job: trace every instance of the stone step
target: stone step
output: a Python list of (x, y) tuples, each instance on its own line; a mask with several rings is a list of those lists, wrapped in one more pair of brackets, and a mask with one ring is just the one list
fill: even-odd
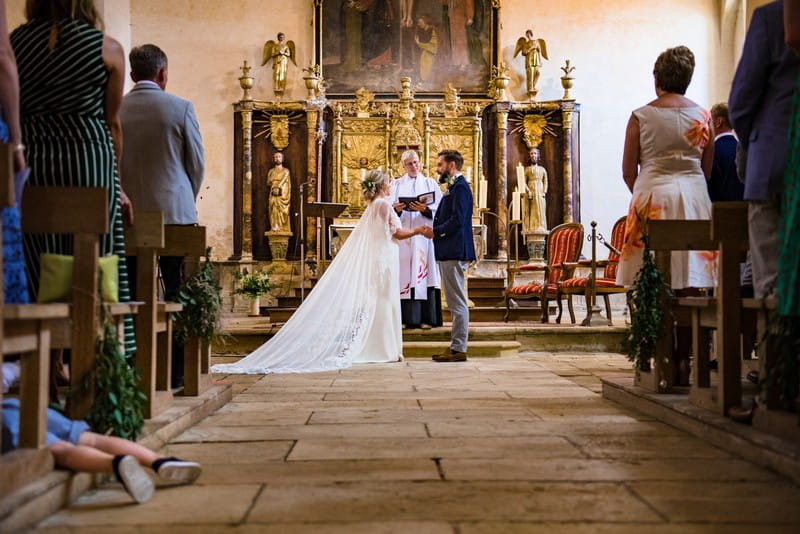
[(498, 298), (502, 300), (504, 295), (505, 289), (504, 287), (495, 288), (493, 287), (474, 287), (470, 284), (468, 287), (468, 294), (470, 298), (481, 297), (494, 297)]
[(505, 278), (477, 277), (470, 277), (468, 280), (468, 285), (470, 289), (475, 288), (500, 288), (501, 290), (505, 288)]
[[(469, 341), (467, 351), (469, 357), (499, 357), (514, 356), (518, 355), (521, 344), (516, 341)], [(429, 358), (434, 354), (441, 353), (451, 345), (448, 339), (443, 341), (404, 341), (403, 346), (403, 354), (405, 358)]]

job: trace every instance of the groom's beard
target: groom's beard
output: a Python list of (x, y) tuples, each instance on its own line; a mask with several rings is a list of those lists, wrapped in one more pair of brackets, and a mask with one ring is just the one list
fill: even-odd
[(445, 171), (439, 175), (439, 183), (442, 184), (446, 184), (449, 177), (449, 173), (446, 171)]

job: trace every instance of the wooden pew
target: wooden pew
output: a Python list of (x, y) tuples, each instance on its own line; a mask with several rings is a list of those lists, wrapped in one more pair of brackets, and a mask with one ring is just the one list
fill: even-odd
[(165, 410), (172, 404), (173, 396), (170, 388), (171, 376), (172, 340), (172, 314), (183, 309), (179, 303), (158, 301), (158, 283), (157, 260), (158, 251), (165, 246), (163, 216), (162, 212), (136, 212), (135, 217), (135, 225), (125, 230), (126, 255), (136, 257), (136, 299), (142, 303), (136, 317), (136, 334), (137, 346), (136, 365), (139, 372), (142, 388), (147, 398), (145, 406), (145, 417), (151, 418)]
[[(71, 348), (70, 385), (75, 390), (68, 400), (67, 413), (73, 419), (82, 419), (90, 409), (93, 399), (93, 393), (91, 385), (87, 391), (79, 387), (85, 376), (92, 372), (96, 362), (95, 349), (96, 341), (100, 328), (100, 297), (98, 289), (99, 262), (99, 235), (109, 231), (107, 192), (105, 188), (59, 187), (26, 187), (22, 202), (22, 225), (24, 233), (60, 233), (73, 235), (73, 258), (72, 300), (70, 306), (70, 322), (67, 328), (53, 330), (52, 346), (56, 348)], [(116, 320), (120, 332), (123, 315), (136, 313), (136, 305), (132, 303), (118, 303), (107, 307)]]
[[(45, 447), (46, 421), (50, 352), (50, 327), (53, 321), (67, 321), (69, 310), (67, 304), (5, 304), (3, 284), (0, 283), (0, 361), (7, 355), (20, 354), (21, 375), (19, 388), (20, 414), (19, 449), (0, 456), (0, 499), (39, 478), (53, 469), (53, 457)], [(0, 208), (9, 207), (15, 205), (13, 177), (12, 150), (10, 145), (0, 145)], [(0, 220), (0, 250), (2, 247), (2, 224)], [(2, 273), (2, 254), (0, 254), (0, 273)], [(3, 393), (0, 389), (0, 404), (3, 399)], [(3, 372), (0, 367), (0, 380)], [(0, 412), (0, 424), (3, 416)]]
[[(671, 279), (671, 251), (714, 250), (717, 246), (710, 238), (710, 220), (651, 220), (649, 224), (650, 246), (654, 253), (654, 262), (668, 284)], [(674, 324), (686, 326), (691, 325), (691, 314), (687, 309), (677, 308), (670, 314), (671, 304), (665, 300), (662, 304), (662, 322), (663, 334), (656, 345), (653, 368), (649, 372), (636, 370), (636, 384), (649, 390), (664, 393), (671, 393), (675, 385), (675, 364), (673, 356), (674, 334)]]
[[(164, 256), (184, 256), (184, 273), (188, 278), (199, 271), (201, 259), (206, 254), (206, 228), (201, 226), (168, 225), (164, 227), (165, 244), (158, 254)], [(212, 382), (209, 373), (210, 347), (208, 343), (195, 337), (189, 337), (184, 346), (184, 381), (183, 396), (197, 396), (210, 387)]]

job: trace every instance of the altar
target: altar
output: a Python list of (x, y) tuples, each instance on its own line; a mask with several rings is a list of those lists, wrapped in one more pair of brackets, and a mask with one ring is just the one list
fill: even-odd
[[(467, 71), (482, 80), (483, 90), (465, 79), (463, 70), (454, 70), (448, 79), (439, 72), (437, 85), (408, 74), (389, 79), (386, 69), (381, 79), (326, 67), (342, 57), (325, 58), (321, 2), (315, 9), (314, 29), (317, 42), (314, 63), (303, 71), (307, 94), (304, 99), (286, 100), (276, 90), (274, 98), (252, 97), (253, 78), (245, 61), (239, 81), (243, 91), (242, 98), (233, 104), (234, 158), (233, 254), (230, 261), (282, 263), (289, 271), (304, 263), (306, 276), (315, 277), (318, 264), (332, 260), (365, 208), (359, 183), (367, 171), (380, 168), (399, 178), (403, 173), (399, 155), (410, 148), (419, 154), (423, 175), (434, 177), (438, 151), (456, 148), (464, 157), (463, 173), (473, 191), (473, 231), (479, 259), (472, 275), (502, 277), (510, 251), (518, 250), (521, 258), (543, 253), (546, 228), (537, 234), (510, 223), (515, 202), (530, 191), (522, 170), (532, 164), (529, 154), (537, 148), (537, 164), (547, 172), (547, 186), (543, 203), (547, 228), (580, 220), (580, 105), (570, 95), (573, 68), (567, 63), (562, 69), (563, 98), (556, 100), (537, 101), (535, 84), (529, 88), (527, 101), (515, 101), (508, 94), (508, 69), (499, 56), (499, 3), (486, 2), (484, 61), (474, 61)], [(286, 204), (288, 227), (277, 233), (270, 225), (271, 191), (268, 179), (275, 154), (281, 151), (291, 193)], [(320, 219), (302, 216), (301, 203), (329, 202), (347, 205), (339, 217)], [(327, 72), (337, 75), (334, 79), (326, 79)]]

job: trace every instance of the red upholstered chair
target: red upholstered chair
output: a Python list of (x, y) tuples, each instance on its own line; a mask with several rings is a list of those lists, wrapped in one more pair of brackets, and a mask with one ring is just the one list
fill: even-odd
[[(542, 312), (542, 322), (549, 322), (548, 305), (549, 300), (558, 298), (560, 282), (571, 277), (580, 254), (583, 242), (584, 232), (582, 224), (578, 223), (565, 223), (552, 229), (547, 238), (545, 251), (546, 265), (542, 266), (530, 264), (510, 268), (508, 274), (509, 289), (507, 293), (507, 299), (515, 300), (536, 299), (541, 300)], [(543, 283), (531, 283), (515, 285), (515, 279), (519, 273), (532, 272), (540, 271), (544, 273)]]
[[(611, 311), (609, 295), (613, 293), (625, 293), (627, 289), (616, 284), (616, 276), (619, 259), (619, 253), (623, 245), (626, 221), (626, 217), (622, 217), (614, 223), (611, 235), (611, 247), (607, 260), (596, 260), (596, 266), (604, 269), (602, 275), (596, 279), (596, 296), (603, 295), (606, 311), (606, 317), (611, 325)], [(576, 322), (573, 308), (572, 295), (583, 294), (586, 299), (587, 309), (590, 305), (591, 295), (589, 288), (589, 277), (574, 277), (563, 281), (560, 286), (560, 294), (558, 298), (559, 314), (556, 322), (560, 322), (563, 296), (567, 296), (568, 309), (572, 323)], [(582, 260), (576, 265), (591, 267), (591, 260)]]

